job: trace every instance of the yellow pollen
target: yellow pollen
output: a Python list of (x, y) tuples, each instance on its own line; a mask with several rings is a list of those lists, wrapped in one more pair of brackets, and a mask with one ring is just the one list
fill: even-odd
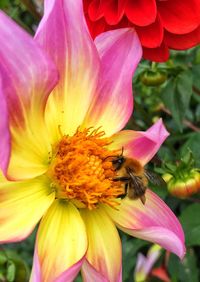
[(122, 184), (113, 180), (117, 175), (112, 164), (111, 159), (107, 156), (117, 156), (119, 152), (117, 151), (110, 151), (106, 148), (112, 141), (108, 138), (104, 137), (105, 133), (99, 130), (100, 129), (94, 130), (90, 128), (82, 131), (78, 129), (73, 136), (64, 135), (60, 141), (55, 147), (53, 154), (54, 156), (52, 160), (48, 174), (52, 181), (52, 186), (55, 187), (57, 198), (63, 198), (61, 199), (71, 200), (80, 207), (85, 207), (91, 209), (95, 208), (100, 203), (107, 204), (114, 207), (120, 203), (115, 199), (124, 193), (124, 188)]

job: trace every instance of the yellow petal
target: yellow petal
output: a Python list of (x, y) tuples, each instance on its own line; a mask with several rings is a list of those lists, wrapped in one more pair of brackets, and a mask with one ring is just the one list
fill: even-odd
[[(63, 200), (55, 200), (55, 201), (41, 222), (38, 233), (37, 238), (36, 246), (33, 269), (34, 274), (32, 276), (37, 272), (38, 277), (41, 277), (41, 282), (49, 282), (54, 281), (65, 271), (75, 264), (84, 257), (87, 247), (87, 240), (84, 222), (83, 221), (78, 211), (73, 204)], [(38, 265), (37, 260), (39, 263), (39, 271), (38, 269)]]
[[(80, 211), (86, 225), (88, 238), (88, 249), (86, 257), (90, 265), (90, 271), (88, 265), (82, 267), (83, 276), (87, 282), (91, 274), (95, 276), (97, 280), (99, 276), (104, 277), (106, 281), (115, 282), (121, 281), (121, 257), (122, 259), (121, 250), (121, 244), (117, 229), (113, 223), (110, 219), (106, 214), (101, 208), (90, 211), (86, 209)], [(96, 274), (94, 274), (96, 269)]]
[(54, 199), (54, 194), (51, 189), (48, 180), (43, 176), (37, 178), (20, 182), (13, 182), (5, 181), (0, 183), (0, 242), (20, 241), (29, 235), (32, 230), (51, 204)]
[(38, 116), (36, 111), (29, 120), (27, 126), (22, 129), (12, 129), (12, 148), (9, 166), (8, 169), (8, 176), (13, 179), (17, 180), (33, 178), (46, 172), (49, 164), (52, 148), (49, 137), (48, 136), (48, 132), (44, 125), (42, 120)]
[(0, 183), (8, 181), (6, 179), (6, 178), (1, 170), (0, 171)]

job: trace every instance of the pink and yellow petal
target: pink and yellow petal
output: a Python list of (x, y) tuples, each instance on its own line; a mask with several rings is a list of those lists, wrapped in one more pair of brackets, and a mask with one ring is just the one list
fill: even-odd
[(2, 170), (5, 175), (6, 173), (10, 156), (11, 143), (10, 136), (9, 128), (8, 111), (7, 104), (5, 98), (3, 94), (1, 82), (1, 77), (0, 80), (0, 102), (1, 100), (0, 107), (0, 111), (1, 115), (0, 122), (0, 132), (1, 136), (0, 141), (0, 170)]
[(82, 277), (84, 282), (94, 282), (92, 281), (99, 282), (108, 282), (108, 279), (104, 276), (103, 275), (103, 274), (98, 271), (86, 260), (85, 260), (82, 266)]
[(57, 278), (56, 278), (55, 282), (73, 282), (75, 277), (77, 276), (77, 274), (79, 271), (83, 263), (84, 259), (84, 257), (76, 263), (64, 272)]
[[(62, 273), (57, 278), (52, 281), (54, 282), (73, 282), (83, 263), (84, 259), (84, 256), (83, 258), (79, 260), (79, 261)], [(34, 255), (34, 260), (33, 265), (34, 263), (34, 268), (31, 274), (30, 281), (31, 282), (43, 282), (41, 275), (39, 259), (36, 251)]]
[(81, 261), (84, 257), (87, 249), (87, 237), (84, 223), (77, 209), (70, 203), (64, 200), (55, 200), (53, 204), (43, 218), (38, 231), (36, 244), (32, 274), (32, 280), (39, 282), (54, 282), (68, 275), (73, 276), (73, 280), (79, 271), (81, 266)]
[(53, 201), (55, 196), (50, 187), (49, 180), (43, 176), (33, 179), (20, 182), (10, 182), (5, 180), (0, 183), (0, 243), (14, 242), (22, 240), (28, 236), (32, 231), (38, 222), (49, 207)]
[(87, 210), (88, 209), (81, 210), (81, 214), (86, 226), (87, 231), (88, 243), (88, 248), (86, 256), (86, 263), (84, 263), (82, 270), (84, 281), (91, 281), (91, 277), (95, 277), (93, 281), (104, 281), (117, 282), (121, 281), (121, 262), (122, 258), (121, 249), (121, 244), (118, 232), (115, 226), (112, 221), (107, 215), (104, 210), (99, 208), (91, 211)]
[(165, 203), (155, 194), (150, 190), (146, 190), (146, 202), (144, 206), (140, 200), (131, 200), (127, 198), (123, 199), (117, 211), (109, 207), (105, 207), (107, 212), (120, 229), (129, 234), (136, 237), (153, 242), (160, 245), (164, 248), (176, 254), (181, 258), (183, 258), (185, 251), (184, 238), (184, 234), (181, 226), (177, 218)]
[(133, 108), (132, 81), (133, 74), (142, 56), (142, 51), (140, 42), (134, 29), (126, 28), (107, 32), (98, 36), (95, 41), (101, 60), (100, 77), (97, 90), (97, 96), (94, 100), (84, 121), (84, 126), (86, 127), (93, 126), (98, 127), (102, 126), (107, 135), (112, 135), (124, 127), (131, 115)]
[[(30, 164), (23, 168), (27, 170), (32, 166), (37, 166), (46, 161), (45, 158), (48, 153), (48, 147), (49, 143), (45, 132), (42, 136), (41, 132), (46, 131), (44, 128), (44, 110), (48, 96), (57, 81), (57, 72), (54, 65), (43, 51), (32, 38), (15, 23), (2, 12), (0, 12), (0, 62), (1, 87), (6, 104), (11, 135), (12, 147), (12, 152), (11, 165), (9, 169), (9, 176), (15, 178), (23, 178), (23, 175), (15, 176), (15, 166), (19, 165), (15, 162), (17, 157), (21, 157), (22, 150), (27, 160)], [(22, 140), (28, 143), (34, 144), (32, 150), (32, 146), (26, 147)], [(30, 173), (29, 177), (33, 177), (36, 175)], [(37, 157), (36, 153), (40, 154), (40, 158)], [(36, 176), (42, 172), (39, 170)]]
[(35, 39), (49, 55), (54, 61), (59, 71), (60, 79), (58, 84), (52, 93), (47, 105), (46, 116), (46, 120), (54, 142), (58, 139), (60, 130), (65, 134), (73, 134), (82, 122), (90, 104), (95, 94), (95, 92), (99, 70), (99, 59), (97, 51), (93, 42), (88, 32), (83, 13), (82, 0), (70, 0), (66, 1), (60, 0), (47, 0), (45, 3), (45, 11), (44, 16), (39, 26)]
[(113, 143), (109, 147), (111, 150), (124, 148), (124, 154), (129, 157), (134, 158), (140, 161), (142, 165), (146, 165), (158, 151), (160, 147), (165, 140), (169, 135), (169, 134), (163, 124), (162, 119), (160, 119), (151, 127), (146, 131), (139, 131), (125, 130), (118, 133), (112, 136)]

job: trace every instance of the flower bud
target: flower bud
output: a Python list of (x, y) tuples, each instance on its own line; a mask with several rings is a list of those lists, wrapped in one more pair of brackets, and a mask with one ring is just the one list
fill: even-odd
[(143, 84), (147, 86), (158, 86), (162, 84), (167, 80), (167, 76), (166, 72), (162, 71), (158, 71), (158, 70), (156, 71), (146, 71), (141, 74), (140, 79)]
[(167, 174), (163, 176), (164, 180), (167, 182), (168, 192), (174, 196), (181, 198), (186, 198), (200, 191), (200, 173), (196, 170), (194, 169), (188, 173), (188, 175), (181, 178), (176, 178)]
[(167, 184), (169, 182), (172, 177), (173, 179), (173, 175), (169, 173), (165, 173), (162, 177)]

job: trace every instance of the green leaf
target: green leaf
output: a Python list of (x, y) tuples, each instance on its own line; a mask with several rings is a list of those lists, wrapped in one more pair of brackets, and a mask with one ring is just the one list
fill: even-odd
[(200, 76), (200, 65), (199, 64), (194, 66), (193, 65), (192, 72), (193, 70), (194, 83), (195, 87), (198, 87), (196, 88), (200, 89), (200, 78), (199, 80)]
[(165, 186), (154, 186), (151, 190), (158, 195), (158, 196), (164, 200), (167, 196), (168, 194), (168, 192)]
[(183, 71), (177, 78), (177, 88), (178, 94), (179, 92), (178, 98), (180, 98), (180, 102), (182, 103), (184, 109), (187, 110), (189, 106), (190, 101), (192, 93), (193, 80), (193, 76), (191, 72), (189, 71)]
[(15, 278), (15, 282), (24, 282), (28, 281), (28, 278), (30, 274), (30, 272), (26, 264), (26, 263), (21, 260), (16, 260), (14, 261), (16, 269)]
[(74, 282), (82, 282), (83, 281), (80, 273), (75, 279)]
[(200, 140), (200, 134), (199, 132), (195, 132), (190, 135), (190, 137), (181, 148), (180, 152), (181, 156), (184, 156), (188, 151), (188, 149), (191, 150), (195, 163), (195, 164), (198, 168), (200, 165), (200, 152), (199, 148)]
[(159, 158), (165, 163), (165, 162), (174, 160), (174, 155), (172, 151), (166, 146), (164, 145), (159, 149), (158, 154)]
[(171, 112), (173, 118), (180, 131), (182, 131), (183, 127), (183, 123), (182, 122), (186, 114), (187, 109), (188, 110), (192, 93), (192, 89), (193, 77), (190, 71), (183, 71), (174, 79), (169, 80), (161, 95), (163, 101), (165, 105)]
[(0, 250), (0, 265), (2, 265), (6, 263), (7, 259), (7, 257), (4, 251)]
[(7, 273), (6, 277), (8, 282), (12, 282), (15, 281), (16, 266), (15, 265), (13, 261), (9, 260), (8, 262), (7, 269)]
[[(21, 257), (21, 251), (19, 251), (20, 253), (20, 255), (15, 251), (11, 249), (5, 249), (4, 251), (6, 258), (6, 263), (3, 265), (5, 269), (8, 282), (13, 282), (11, 281), (20, 282), (24, 282), (28, 281), (28, 276), (29, 278), (30, 273), (26, 260), (24, 261)], [(13, 279), (14, 276), (14, 281)]]
[(0, 0), (0, 8), (2, 9), (9, 5), (9, 1), (7, 0)]
[(200, 104), (199, 104), (196, 109), (195, 113), (195, 117), (198, 123), (199, 121), (200, 123)]
[(189, 281), (194, 282), (199, 282), (199, 271), (197, 265), (197, 261), (194, 253), (192, 249), (189, 249), (183, 261), (180, 261), (180, 259), (174, 255), (172, 254), (170, 257), (168, 268), (168, 270), (172, 279), (170, 280), (174, 281), (189, 282)]
[(196, 204), (189, 205), (182, 213), (179, 219), (183, 227), (185, 234), (186, 244), (187, 246), (191, 246), (200, 245), (200, 204), (198, 203), (194, 203)]

